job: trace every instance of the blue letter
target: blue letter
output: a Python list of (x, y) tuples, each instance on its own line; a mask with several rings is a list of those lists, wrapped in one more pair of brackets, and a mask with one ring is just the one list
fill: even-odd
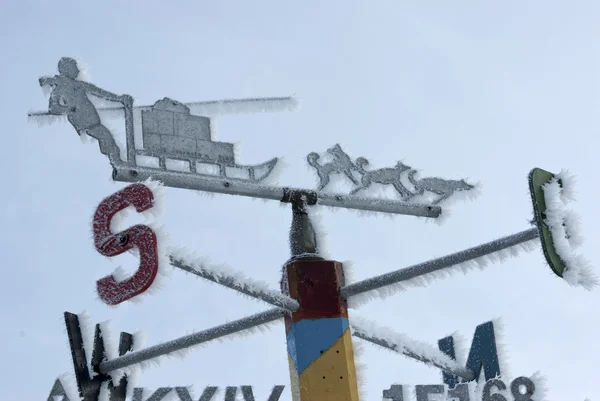
[[(484, 376), (486, 381), (500, 376), (499, 360), (497, 350), (493, 323), (492, 321), (477, 326), (471, 345), (467, 361), (466, 367), (473, 372), (475, 376), (471, 381), (478, 381), (483, 366)], [(438, 346), (441, 351), (455, 360), (456, 358), (454, 347), (454, 342), (452, 336), (448, 336), (438, 341)], [(459, 381), (458, 377), (450, 373), (443, 372), (443, 382), (453, 389)], [(463, 379), (462, 382), (467, 381)]]

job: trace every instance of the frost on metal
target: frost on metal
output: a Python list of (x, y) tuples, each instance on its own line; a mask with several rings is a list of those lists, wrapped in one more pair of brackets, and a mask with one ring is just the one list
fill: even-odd
[(399, 161), (392, 167), (373, 169), (366, 167), (371, 164), (365, 157), (359, 157), (354, 161), (342, 148), (340, 144), (336, 144), (327, 150), (328, 160), (324, 161), (318, 153), (312, 152), (307, 155), (308, 165), (314, 168), (319, 179), (318, 191), (324, 190), (335, 179), (345, 179), (354, 185), (350, 191), (351, 195), (368, 191), (373, 195), (380, 191), (386, 186), (392, 187), (399, 198), (407, 202), (413, 202), (439, 204), (461, 192), (468, 193), (465, 197), (472, 199), (480, 193), (476, 185), (470, 184), (463, 180), (452, 180), (435, 177), (417, 178), (418, 170)]
[[(109, 373), (112, 382), (115, 386), (126, 376), (127, 381), (126, 394), (127, 399), (130, 399), (140, 373), (140, 366), (135, 365), (114, 370)], [(113, 332), (110, 321), (106, 321), (99, 324), (100, 325), (106, 360), (112, 360), (119, 357), (119, 345), (112, 334)], [(146, 344), (145, 337), (142, 332), (137, 332), (132, 335), (132, 345), (131, 350), (126, 352), (125, 355), (130, 352), (137, 351), (144, 348)], [(101, 397), (105, 397), (107, 401), (111, 401), (109, 395), (108, 386), (108, 381), (103, 386), (101, 393)]]
[(350, 260), (346, 260), (342, 262), (342, 266), (344, 275), (344, 279), (345, 285), (356, 281), (355, 276), (356, 271), (354, 262)]
[(548, 393), (547, 379), (538, 371), (533, 374), (533, 375), (529, 377), (533, 383), (535, 387), (534, 394), (532, 398), (537, 401), (548, 401), (547, 395)]
[(511, 378), (510, 363), (510, 358), (506, 344), (505, 337), (505, 326), (501, 318), (496, 318), (492, 320), (494, 331), (495, 342), (501, 376), (507, 378)]
[[(273, 168), (270, 172), (268, 176), (267, 176), (261, 180), (260, 185), (265, 186), (274, 186), (276, 187), (281, 185), (280, 181), (284, 171), (288, 168), (290, 164), (285, 157), (278, 157), (277, 162)], [(266, 201), (266, 198), (261, 200)]]
[(361, 358), (364, 352), (364, 344), (359, 343), (356, 341), (352, 341), (353, 352), (357, 385), (358, 391), (358, 397), (359, 401), (368, 401), (367, 396), (366, 383), (367, 363), (361, 362)]
[(328, 235), (326, 231), (325, 226), (322, 221), (323, 217), (322, 211), (318, 208), (308, 206), (306, 210), (316, 237), (316, 241), (317, 245), (316, 249), (318, 255), (327, 260), (331, 259), (331, 254), (328, 247)]
[[(109, 320), (99, 323), (102, 343), (104, 343), (104, 354), (107, 360), (110, 360), (119, 357), (118, 343), (114, 340), (113, 333), (110, 321)], [(127, 373), (126, 369), (117, 369), (110, 372), (110, 377), (112, 384), (116, 386)], [(102, 383), (100, 390), (98, 401), (112, 401), (110, 395), (108, 380)], [(126, 392), (129, 388), (135, 385), (128, 380)]]
[(77, 314), (77, 316), (79, 323), (79, 327), (83, 343), (84, 350), (86, 351), (87, 362), (87, 366), (91, 379), (97, 375), (93, 369), (91, 364), (91, 360), (92, 352), (94, 344), (94, 337), (95, 327), (92, 321), (91, 315), (86, 311), (82, 311), (81, 313)]
[[(169, 276), (172, 270), (167, 253), (169, 237), (164, 227), (160, 222), (163, 205), (164, 189), (157, 181), (148, 180), (143, 184), (134, 184), (140, 187), (129, 186), (105, 199), (100, 204), (94, 216), (92, 227), (93, 235), (97, 250), (102, 254), (108, 257), (117, 256), (125, 252), (135, 256), (139, 260), (137, 269), (124, 269), (118, 265), (112, 274), (98, 281), (98, 293), (102, 300), (108, 304), (114, 306), (126, 299), (136, 303), (143, 299), (138, 295), (151, 294), (161, 288), (163, 279)], [(125, 227), (126, 217), (131, 214), (138, 214), (137, 210), (141, 210), (140, 217), (144, 218), (145, 225), (136, 224), (131, 227)]]
[(209, 116), (218, 116), (226, 114), (257, 113), (289, 111), (295, 111), (299, 109), (300, 105), (300, 100), (294, 97), (275, 97), (271, 98), (241, 99), (202, 102), (196, 102), (188, 104), (191, 112), (195, 114), (199, 114)]
[[(99, 323), (104, 347), (105, 355), (107, 360), (115, 359), (119, 356), (118, 351), (118, 343), (114, 339), (111, 328), (111, 324), (109, 320)], [(110, 373), (113, 383), (117, 384), (126, 373), (123, 369), (119, 369), (114, 371)]]
[(571, 286), (581, 286), (589, 291), (598, 285), (598, 279), (594, 273), (592, 264), (580, 254), (575, 253), (575, 249), (583, 243), (581, 232), (579, 216), (571, 210), (567, 210), (565, 206), (569, 201), (574, 200), (574, 180), (572, 175), (563, 170), (542, 187), (546, 204), (545, 218), (544, 222), (551, 232), (553, 245), (557, 254), (565, 265), (565, 270), (562, 276)]
[(153, 207), (141, 213), (143, 214), (148, 224), (152, 229), (156, 235), (157, 239), (158, 271), (153, 283), (146, 291), (148, 295), (152, 294), (164, 287), (166, 281), (171, 275), (173, 270), (170, 264), (170, 260), (168, 251), (170, 247), (170, 235), (166, 227), (162, 222), (162, 218), (164, 209), (166, 192), (165, 187), (158, 181), (147, 179), (144, 183), (152, 192), (154, 196), (154, 200)]
[(52, 77), (43, 77), (39, 79), (40, 86), (52, 88), (50, 93), (47, 113), (30, 113), (30, 117), (33, 116), (37, 117), (46, 115), (59, 116), (65, 115), (77, 133), (84, 133), (93, 137), (99, 141), (100, 151), (114, 163), (121, 161), (120, 151), (110, 130), (103, 125), (95, 105), (89, 96), (103, 99), (107, 101), (120, 102), (123, 106), (132, 105), (133, 99), (127, 95), (118, 95), (102, 89), (82, 79), (81, 74), (81, 66), (75, 59), (68, 57), (62, 57), (58, 64), (58, 74)]
[(510, 378), (506, 376), (476, 383), (468, 383), (470, 396), (471, 395), (470, 399), (486, 401), (507, 400), (525, 400), (548, 401), (547, 395), (548, 391), (545, 377), (538, 371), (529, 377), (525, 376), (521, 376), (516, 378)]
[[(357, 308), (375, 299), (385, 299), (398, 293), (403, 292), (412, 287), (426, 287), (437, 280), (450, 277), (454, 274), (460, 272), (466, 275), (469, 272), (476, 269), (483, 270), (490, 265), (496, 263), (501, 263), (512, 258), (516, 258), (522, 252), (530, 252), (538, 248), (540, 241), (536, 238), (481, 256), (462, 261), (456, 258), (457, 263), (448, 262), (447, 266), (433, 272), (421, 274), (419, 276), (377, 288), (351, 296), (347, 298), (349, 308)], [(419, 264), (418, 266), (434, 264), (441, 258)], [(355, 282), (348, 280), (347, 285), (354, 284)], [(444, 258), (450, 258), (454, 255), (450, 255)], [(410, 267), (402, 270), (412, 269)], [(469, 249), (465, 253), (469, 254)], [(466, 254), (465, 258), (470, 257)]]
[(375, 322), (359, 317), (353, 315), (350, 321), (352, 329), (354, 335), (360, 338), (377, 344), (385, 348), (406, 356), (420, 361), (432, 367), (440, 368), (442, 366), (457, 372), (463, 371), (466, 369), (457, 362), (436, 348), (424, 342), (411, 339), (403, 333), (397, 333), (393, 329), (383, 326), (379, 326)]
[[(133, 395), (134, 388), (135, 388), (142, 370), (143, 370), (143, 364), (135, 365), (123, 368), (122, 370), (127, 376), (127, 380), (126, 399), (132, 399)], [(146, 346), (146, 334), (142, 331), (138, 331), (133, 334), (133, 346), (131, 352), (135, 352), (144, 349)]]
[(99, 367), (100, 371), (106, 373), (137, 364), (148, 365), (146, 364), (158, 365), (160, 358), (167, 356), (180, 358), (184, 357), (192, 350), (204, 345), (209, 342), (216, 340), (223, 341), (225, 337), (243, 336), (260, 331), (264, 332), (269, 329), (270, 325), (280, 321), (283, 317), (284, 311), (278, 308), (274, 308), (267, 311), (229, 322), (205, 330), (194, 332), (188, 335), (163, 343), (148, 347), (138, 351), (127, 354), (114, 360), (110, 360), (102, 362)]
[[(290, 97), (224, 100), (184, 104), (166, 97), (149, 106), (133, 106), (133, 98), (128, 95), (119, 95), (109, 92), (81, 79), (81, 67), (76, 59), (64, 57), (58, 62), (58, 75), (39, 78), (39, 85), (46, 89), (50, 89), (48, 111), (35, 111), (28, 113), (29, 118), (41, 122), (51, 121), (57, 117), (66, 117), (78, 134), (92, 137), (98, 140), (101, 153), (107, 156), (114, 167), (127, 167), (127, 175), (139, 165), (149, 169), (157, 176), (167, 172), (176, 173), (190, 180), (208, 176), (256, 182), (260, 181), (269, 175), (277, 163), (277, 157), (257, 165), (238, 165), (233, 143), (216, 142), (212, 139), (210, 115), (234, 113), (294, 110), (299, 106), (298, 100)], [(116, 118), (124, 122), (125, 144), (118, 143), (116, 133), (120, 130), (107, 126), (107, 119)], [(135, 130), (140, 130), (141, 142), (136, 137)]]
[(174, 266), (197, 276), (235, 290), (239, 293), (254, 299), (260, 299), (273, 305), (284, 308), (296, 310), (299, 305), (295, 300), (269, 288), (268, 284), (248, 277), (242, 272), (236, 271), (227, 265), (223, 264), (213, 264), (206, 258), (200, 257), (181, 248), (171, 249), (170, 256), (170, 261)]
[(48, 397), (48, 401), (81, 401), (77, 387), (76, 381), (74, 377), (73, 373), (64, 373), (56, 379)]
[(68, 122), (66, 115), (53, 115), (51, 116), (35, 114), (35, 111), (29, 111), (28, 116), (28, 120), (32, 123), (36, 124), (38, 127), (42, 127), (51, 125), (57, 123)]
[[(211, 341), (215, 341), (222, 342), (236, 338), (244, 339), (253, 334), (269, 332), (273, 326), (281, 322), (283, 318), (240, 330), (227, 334), (221, 336), (213, 340), (189, 347), (185, 348), (165, 354), (166, 357), (183, 359), (191, 352), (207, 345)], [(160, 357), (152, 359), (152, 363), (158, 366)], [(190, 336), (199, 332), (195, 330), (189, 333)], [(225, 322), (229, 324), (229, 321)]]

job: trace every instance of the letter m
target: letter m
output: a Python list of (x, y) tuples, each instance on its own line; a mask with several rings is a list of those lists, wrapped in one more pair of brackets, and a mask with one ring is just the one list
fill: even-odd
[[(487, 381), (501, 375), (493, 322), (491, 321), (477, 326), (473, 338), (465, 367), (474, 373), (474, 377), (471, 381), (478, 381), (483, 367), (485, 380)], [(441, 351), (453, 359), (456, 359), (453, 336), (449, 336), (438, 340), (438, 346)], [(443, 382), (451, 388), (453, 388), (459, 383), (459, 379), (456, 375), (447, 372), (443, 372)], [(463, 378), (462, 382), (469, 381)]]

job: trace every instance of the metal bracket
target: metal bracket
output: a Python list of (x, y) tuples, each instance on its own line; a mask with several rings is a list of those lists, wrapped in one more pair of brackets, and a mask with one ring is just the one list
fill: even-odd
[(307, 258), (317, 258), (321, 259), (318, 254), (318, 244), (316, 235), (306, 208), (307, 206), (316, 204), (318, 200), (317, 192), (311, 191), (293, 190), (289, 188), (284, 188), (284, 194), (281, 201), (292, 204), (293, 217), (290, 232), (290, 246), (292, 259)]

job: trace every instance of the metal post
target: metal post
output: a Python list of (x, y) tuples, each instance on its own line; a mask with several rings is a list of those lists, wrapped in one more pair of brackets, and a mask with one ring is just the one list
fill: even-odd
[(134, 119), (133, 115), (132, 104), (127, 104), (124, 109), (125, 115), (126, 143), (127, 155), (127, 162), (131, 165), (136, 165), (137, 163), (136, 158), (134, 130)]

